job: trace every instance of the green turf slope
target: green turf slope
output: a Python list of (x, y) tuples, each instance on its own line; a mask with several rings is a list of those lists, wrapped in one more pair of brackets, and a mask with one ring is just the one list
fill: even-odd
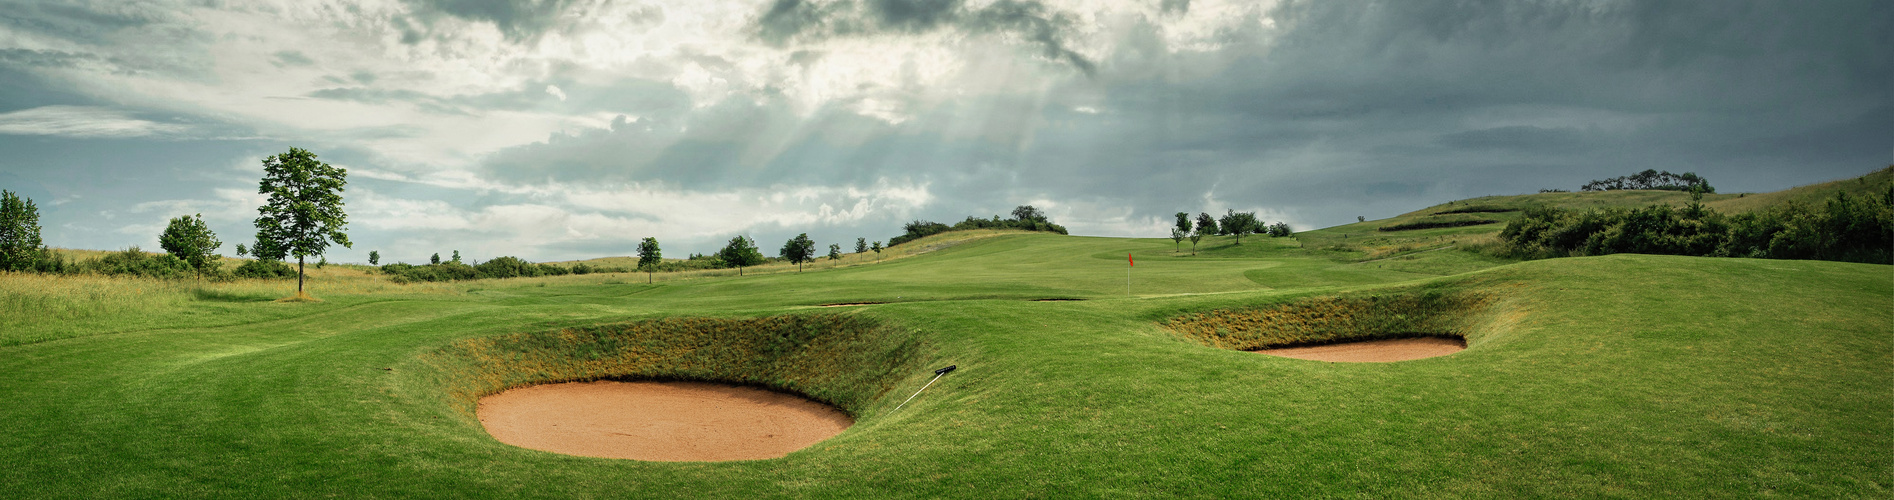
[[(462, 296), (400, 296), (295, 304), (265, 302), (226, 304), (217, 326), (143, 329), (0, 348), (0, 491), (23, 497), (851, 497), (892, 498), (1417, 496), (1888, 497), (1894, 486), (1894, 267), (1859, 264), (1624, 255), (1525, 262), (1460, 274), (1401, 272), (1308, 257), (1293, 245), (1223, 258), (1178, 257), (1170, 240), (1015, 235), (990, 238), (883, 265), (693, 282), (485, 288)], [(723, 463), (655, 463), (562, 456), (495, 442), (447, 391), (428, 358), (463, 339), (677, 316), (749, 318), (784, 314), (842, 314), (900, 328), (926, 345), (915, 370), (857, 411), (858, 424), (836, 437), (782, 459)], [(1469, 332), (1469, 350), (1445, 357), (1387, 364), (1343, 364), (1287, 359), (1208, 347), (1164, 330), (1159, 323), (1183, 313), (1278, 303), (1331, 294), (1404, 294), (1429, 290), (1485, 293), (1496, 297)], [(939, 366), (960, 366), (899, 413), (887, 414)], [(1137, 253), (1130, 297), (1125, 291), (1126, 253)], [(813, 308), (836, 302), (888, 302), (848, 308)]]

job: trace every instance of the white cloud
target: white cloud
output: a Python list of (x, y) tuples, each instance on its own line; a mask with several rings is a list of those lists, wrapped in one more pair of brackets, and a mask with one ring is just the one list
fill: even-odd
[(61, 136), (84, 138), (124, 138), (181, 133), (188, 128), (182, 125), (161, 123), (135, 118), (123, 111), (109, 108), (96, 107), (55, 105), (32, 108), (0, 114), (0, 134)]
[(555, 97), (562, 102), (567, 100), (567, 96), (563, 90), (554, 85), (547, 85), (545, 89), (546, 93)]

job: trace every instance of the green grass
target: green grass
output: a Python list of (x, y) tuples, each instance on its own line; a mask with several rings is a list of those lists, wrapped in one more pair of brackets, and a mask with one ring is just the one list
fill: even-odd
[[(1889, 497), (1894, 484), (1894, 267), (1845, 263), (1623, 255), (1513, 263), (1461, 250), (1490, 243), (1495, 226), (1378, 231), (1459, 208), (1479, 207), (1471, 216), (1505, 219), (1518, 213), (1488, 210), (1532, 202), (1643, 203), (1666, 192), (1548, 194), (1455, 202), (1397, 217), (1273, 238), (1206, 237), (1194, 252), (1167, 239), (1091, 238), (1009, 232), (950, 233), (909, 244), (880, 263), (844, 259), (799, 274), (791, 266), (763, 266), (740, 278), (717, 272), (572, 276), (399, 286), (354, 267), (330, 266), (311, 277), (310, 289), (322, 302), (282, 303), (293, 282), (204, 283), (0, 274), (0, 489), (22, 497), (1304, 497)], [(858, 418), (845, 433), (781, 459), (722, 463), (654, 463), (566, 456), (501, 445), (469, 413), (474, 396), (522, 384), (603, 377), (708, 379), (770, 386), (829, 400)], [(1412, 334), (1461, 334), (1470, 348), (1450, 356), (1388, 364), (1323, 363), (1240, 352), (1259, 345)], [(899, 412), (889, 411), (948, 363), (960, 366)], [(815, 305), (878, 302), (833, 310)]]
[[(1388, 269), (1400, 258), (1349, 264), (1308, 253), (1293, 239), (1245, 238), (1245, 243), (1177, 253), (1169, 240), (1000, 235), (874, 266), (649, 284), (598, 277), (471, 283), (455, 294), (379, 290), (326, 294), (322, 303), (281, 304), (234, 292), (184, 293), (162, 308), (225, 311), (216, 322), (163, 321), (139, 327), (139, 310), (93, 316), (134, 323), (110, 331), (1, 348), (0, 487), (28, 497), (129, 496), (885, 497), (1624, 496), (1888, 496), (1894, 477), (1894, 269), (1861, 264), (1619, 255), (1510, 264), (1463, 262), (1473, 273)], [(924, 346), (903, 372), (847, 404), (859, 422), (841, 435), (782, 459), (723, 463), (651, 463), (557, 455), (499, 444), (470, 419), (440, 354), (483, 339), (530, 338), (544, 351), (548, 332), (685, 316), (734, 319), (839, 315), (898, 331)], [(1161, 326), (1185, 314), (1418, 290), (1487, 294), (1496, 298), (1463, 331), (1471, 348), (1451, 356), (1390, 364), (1339, 364), (1285, 359), (1211, 347)], [(886, 412), (947, 363), (961, 366), (897, 414)], [(1124, 291), (1125, 253), (1137, 254), (1130, 298)], [(627, 366), (644, 376), (676, 376), (655, 365)], [(836, 302), (888, 302), (845, 309), (810, 308)], [(792, 368), (762, 366), (758, 376), (793, 376)], [(738, 379), (735, 369), (694, 377)], [(1047, 297), (1086, 298), (1076, 302), (1032, 302)]]

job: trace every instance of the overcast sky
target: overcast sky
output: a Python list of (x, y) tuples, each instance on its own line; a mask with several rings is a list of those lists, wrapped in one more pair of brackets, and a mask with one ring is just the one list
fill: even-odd
[(262, 158), (300, 146), (349, 171), (345, 197), (354, 249), (333, 248), (332, 260), (365, 262), (368, 250), (409, 263), (454, 250), (481, 261), (504, 254), (540, 261), (630, 254), (641, 237), (658, 237), (670, 256), (711, 252), (735, 234), (750, 234), (769, 255), (797, 232), (851, 249), (856, 236), (885, 241), (911, 219), (951, 222), (1034, 204), (1076, 234), (1164, 237), (1174, 212), (1252, 211), (1303, 230), (1387, 216), (1454, 199), (1562, 188), (1649, 168), (1705, 175), (1721, 192), (1766, 191), (1864, 174), (1894, 161), (1894, 6), (1885, 1), (1746, 2), (1468, 1), (976, 0), (523, 1), (481, 0), (240, 1), (0, 0), (0, 186), (36, 200), (49, 246), (97, 249), (154, 248), (167, 218), (200, 212), (232, 250), (253, 238)]

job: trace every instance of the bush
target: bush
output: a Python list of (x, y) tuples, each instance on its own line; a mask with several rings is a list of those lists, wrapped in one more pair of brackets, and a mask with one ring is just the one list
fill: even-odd
[(111, 253), (85, 263), (84, 269), (98, 274), (134, 276), (158, 278), (179, 278), (193, 276), (195, 271), (187, 262), (170, 254), (151, 255), (134, 246), (123, 251)]
[(1499, 233), (1507, 245), (1507, 252), (1519, 257), (1550, 257), (1628, 253), (1822, 260), (1894, 264), (1894, 185), (1883, 196), (1849, 196), (1842, 192), (1819, 208), (1793, 202), (1752, 213), (1725, 216), (1694, 202), (1679, 210), (1664, 204), (1635, 209), (1613, 209), (1574, 211), (1549, 208), (1530, 209)]
[(241, 278), (266, 279), (288, 279), (296, 277), (296, 270), (282, 261), (262, 259), (246, 261), (231, 272), (233, 276)]
[(1432, 219), (1382, 226), (1377, 230), (1386, 232), (1412, 230), (1459, 227), (1490, 224), (1499, 222), (1498, 220), (1471, 218), (1449, 218), (1447, 219)]

